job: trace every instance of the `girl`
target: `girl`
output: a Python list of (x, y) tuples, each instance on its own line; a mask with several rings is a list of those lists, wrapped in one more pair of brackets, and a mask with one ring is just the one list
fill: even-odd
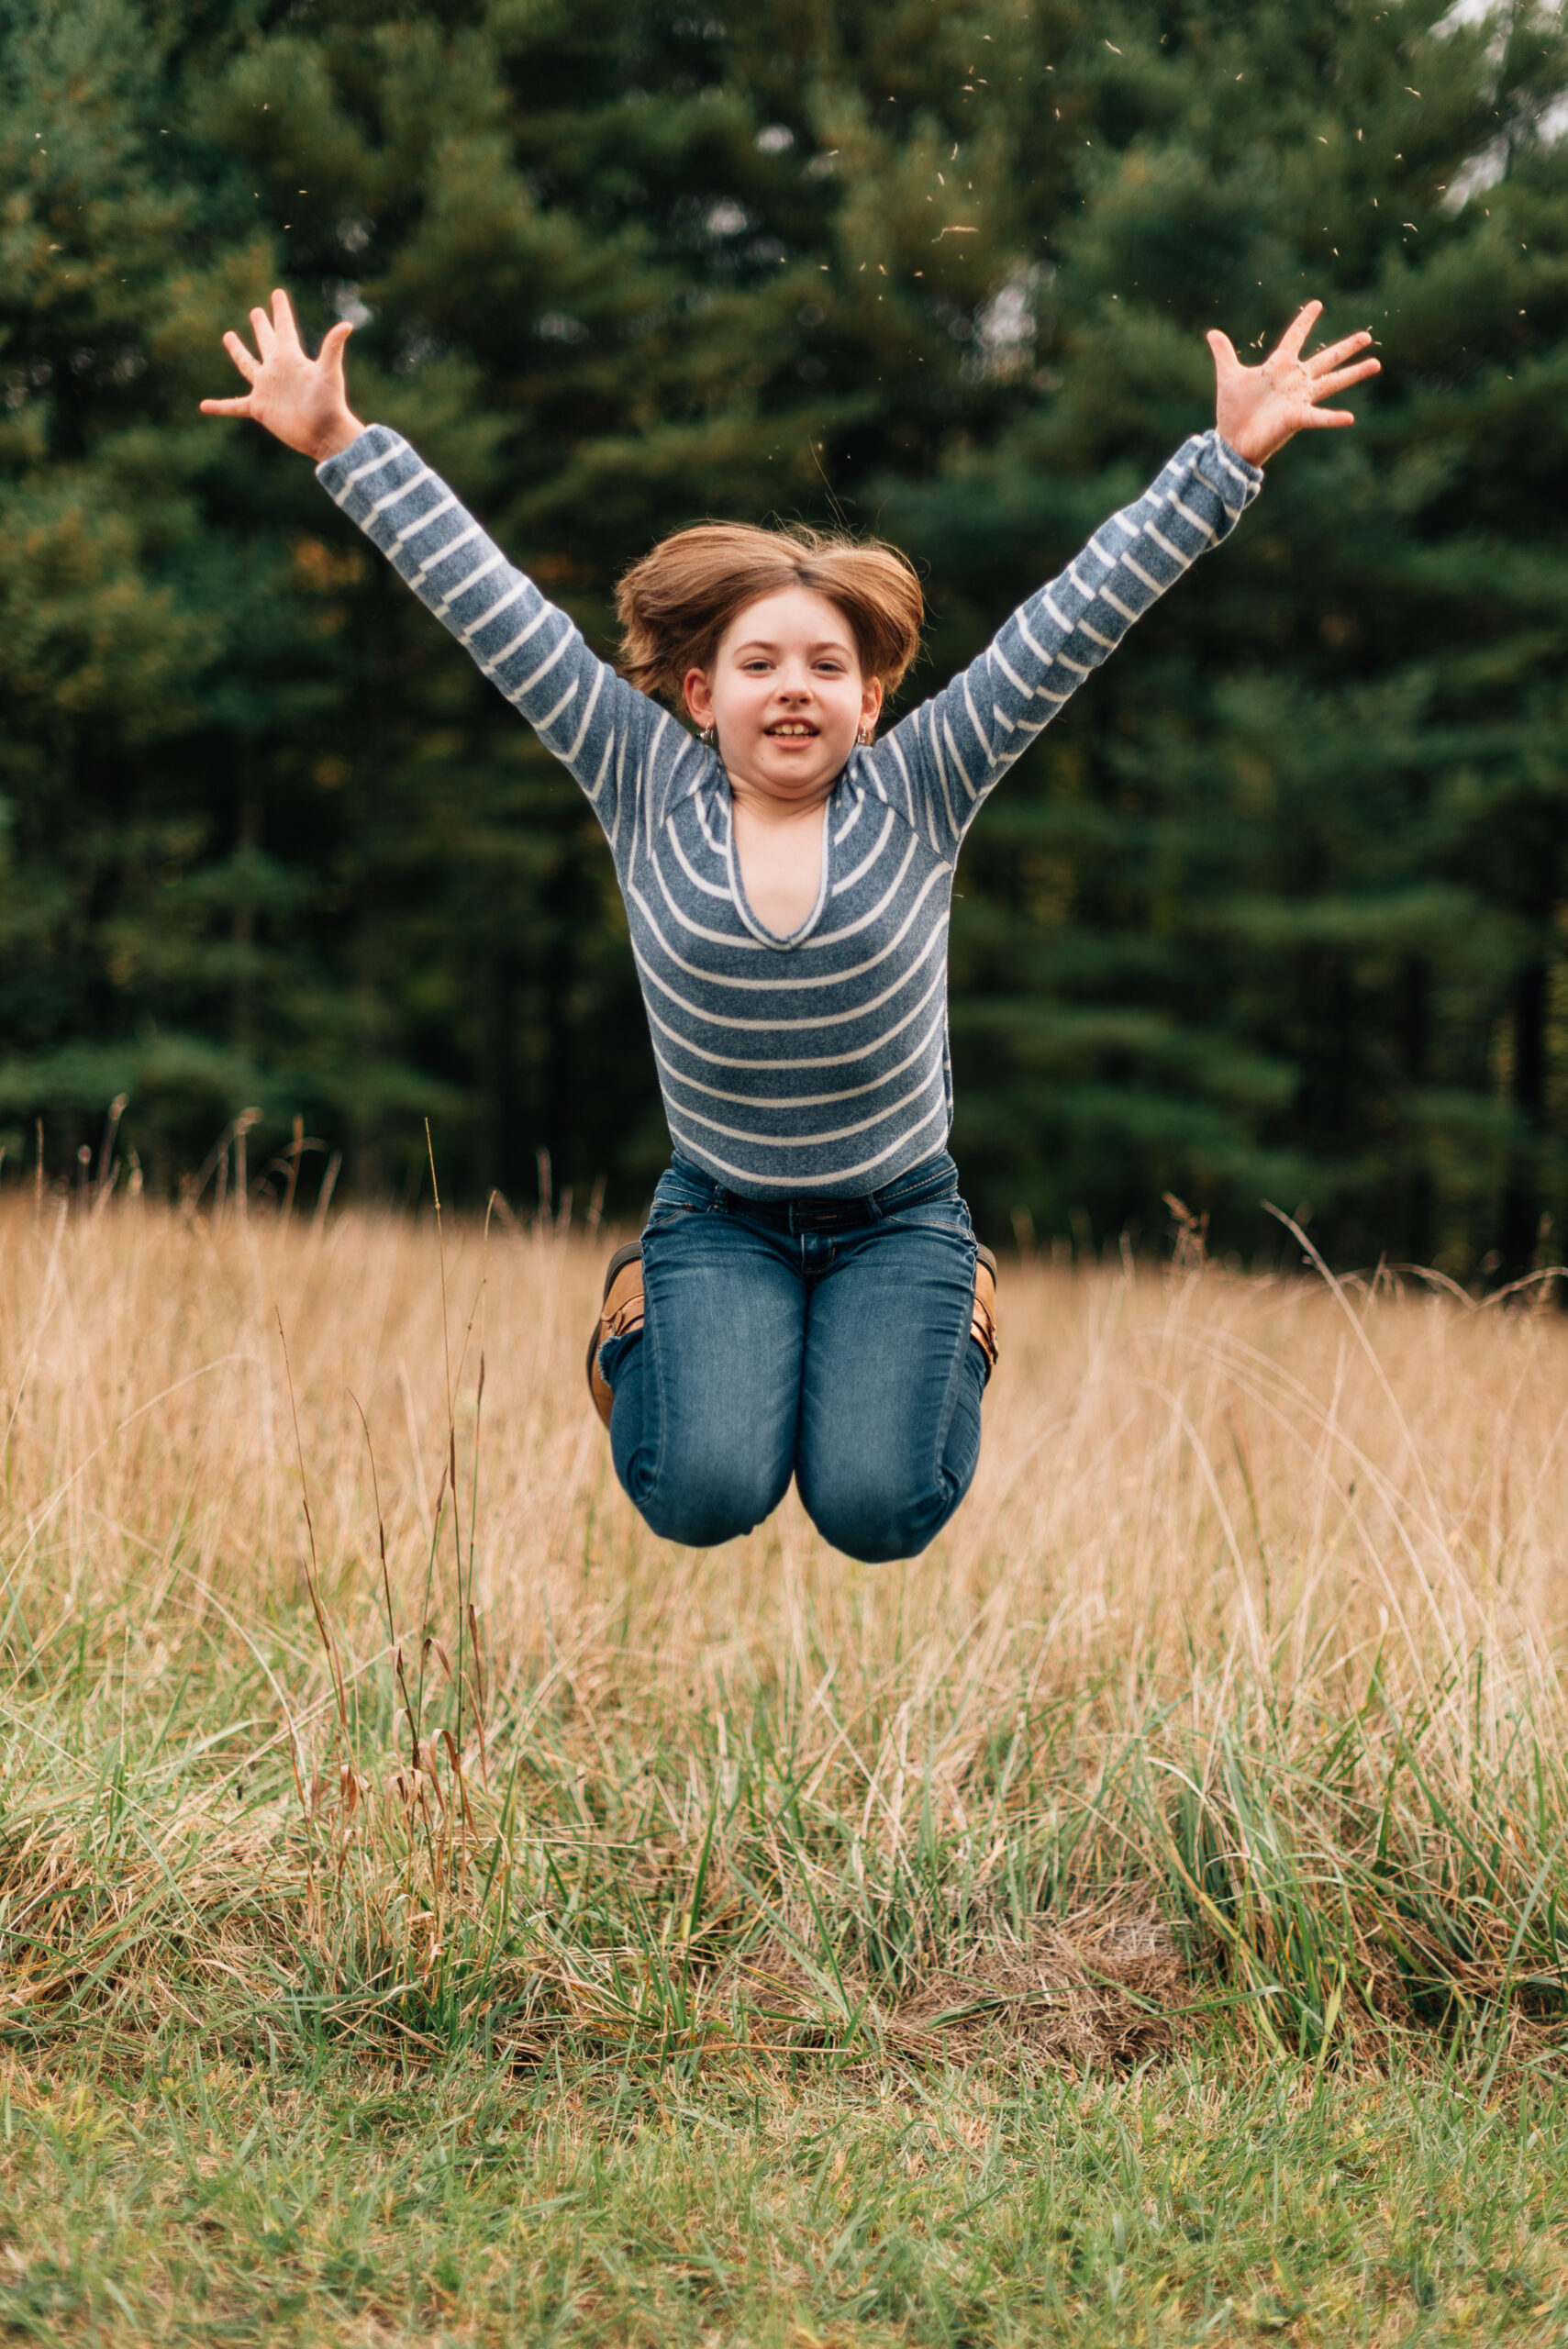
[[(206, 414), (250, 417), (317, 462), (318, 478), (574, 775), (606, 830), (623, 895), (674, 1150), (640, 1241), (612, 1257), (588, 1365), (621, 1484), (656, 1533), (702, 1546), (747, 1531), (774, 1508), (795, 1475), (807, 1512), (830, 1543), (865, 1562), (910, 1556), (928, 1545), (965, 1496), (979, 1460), (981, 1397), (995, 1361), (995, 1261), (977, 1248), (946, 1144), (952, 1103), (946, 1014), (946, 932), (954, 867), (967, 827), (1007, 769), (1143, 611), (1233, 525), (1262, 485), (1261, 465), (1301, 429), (1354, 422), (1318, 404), (1376, 372), (1362, 331), (1302, 361), (1319, 303), (1304, 307), (1270, 359), (1250, 370), (1216, 332), (1217, 428), (1185, 442), (1139, 501), (1104, 524), (1065, 572), (1017, 612), (967, 671), (877, 740), (877, 719), (918, 648), (922, 599), (912, 567), (891, 549), (815, 533), (707, 524), (665, 540), (621, 581), (622, 671), (607, 667), (393, 429), (361, 424), (346, 405), (343, 324), (308, 359), (282, 291), (250, 315), (258, 351), (224, 335), (248, 395), (200, 403)], [(696, 722), (696, 740), (652, 695)]]

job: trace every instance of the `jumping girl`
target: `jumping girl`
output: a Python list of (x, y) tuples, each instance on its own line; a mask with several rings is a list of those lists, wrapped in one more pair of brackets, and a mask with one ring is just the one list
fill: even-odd
[(1141, 498), (1102, 526), (1069, 568), (1020, 608), (964, 673), (877, 740), (878, 717), (917, 651), (923, 610), (914, 569), (894, 549), (807, 530), (706, 524), (667, 538), (621, 579), (622, 665), (607, 667), (395, 430), (361, 424), (346, 404), (341, 324), (310, 360), (282, 291), (250, 315), (258, 351), (224, 335), (249, 394), (200, 403), (206, 414), (250, 417), (317, 462), (319, 480), (576, 778), (606, 834), (623, 896), (674, 1151), (640, 1240), (612, 1256), (588, 1368), (621, 1484), (655, 1533), (705, 1546), (747, 1531), (774, 1509), (795, 1475), (806, 1510), (828, 1542), (865, 1562), (907, 1557), (925, 1548), (962, 1502), (978, 1465), (982, 1395), (995, 1360), (994, 1259), (977, 1247), (946, 1143), (953, 1107), (946, 1005), (946, 939), (954, 869), (964, 834), (996, 783), (1141, 614), (1232, 527), (1262, 485), (1261, 466), (1299, 429), (1354, 422), (1318, 404), (1377, 372), (1362, 331), (1302, 360), (1320, 304), (1307, 304), (1263, 364), (1246, 369), (1224, 335), (1209, 333), (1218, 374), (1217, 427), (1183, 445)]

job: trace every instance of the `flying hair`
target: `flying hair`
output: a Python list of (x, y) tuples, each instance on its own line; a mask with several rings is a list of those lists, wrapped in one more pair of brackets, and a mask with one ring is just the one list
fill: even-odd
[(741, 612), (766, 596), (798, 585), (824, 596), (840, 609), (852, 632), (863, 674), (879, 678), (889, 695), (898, 685), (918, 651), (924, 607), (918, 578), (907, 558), (890, 546), (795, 525), (776, 530), (733, 523), (706, 523), (667, 537), (623, 574), (615, 592), (622, 635), (620, 670), (631, 685), (683, 708), (684, 678), (693, 668), (708, 670), (726, 632)]

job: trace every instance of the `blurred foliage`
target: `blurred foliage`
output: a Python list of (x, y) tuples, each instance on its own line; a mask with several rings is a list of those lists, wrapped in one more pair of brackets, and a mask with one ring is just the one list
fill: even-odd
[(1568, 484), (1568, 48), (1555, 13), (1515, 6), (1473, 24), (1360, 0), (1134, 0), (1092, 10), (1069, 0), (0, 0), (0, 1140), (57, 1171), (98, 1144), (109, 1099), (128, 1095), (120, 1143), (167, 1185), (247, 1106), (274, 1148), (300, 1114), (363, 1188), (404, 1195), (418, 1181), (426, 1112), (451, 1188), (530, 1198), (542, 1149), (560, 1186), (608, 1178), (611, 1208), (635, 1213), (667, 1146), (609, 863), (573, 787), (340, 521), (298, 458), (195, 410), (231, 378), (217, 335), (282, 281), (312, 332), (350, 317), (355, 406), (406, 430), (606, 651), (616, 572), (663, 531), (703, 515), (848, 517), (910, 547), (931, 592), (929, 690), (1211, 410), (1206, 326), (1258, 347), (1313, 293), (1332, 332), (1373, 324), (1386, 368), (1355, 433), (1297, 441), (1235, 540), (1170, 599), (1011, 777), (966, 852), (952, 940), (959, 1155), (983, 1224), (1084, 1242), (1156, 1234), (1173, 1190), (1240, 1249), (1266, 1242), (1262, 1198), (1302, 1210), (1338, 1257), (1420, 1257), (1464, 1277), (1525, 1270), (1568, 1217), (1568, 577), (1560, 529)]

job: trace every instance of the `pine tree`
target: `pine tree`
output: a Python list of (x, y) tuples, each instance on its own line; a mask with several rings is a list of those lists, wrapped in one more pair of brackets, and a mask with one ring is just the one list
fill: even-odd
[(1507, 1272), (1524, 1270), (1563, 1197), (1564, 1046), (1560, 1003), (1563, 574), (1552, 519), (1562, 492), (1563, 258), (1568, 229), (1568, 155), (1540, 132), (1568, 67), (1559, 31), (1519, 12), (1489, 55), (1485, 31), (1431, 33), (1418, 12), (1340, 6), (1123, 12), (1088, 118), (1112, 131), (1073, 218), (1041, 233), (1052, 251), (1040, 407), (978, 456), (888, 509), (965, 596), (954, 655), (1202, 415), (1207, 325), (1261, 344), (1308, 292), (1327, 300), (1326, 331), (1373, 325), (1385, 365), (1354, 436), (1322, 436), (1287, 450), (1239, 536), (1173, 596), (989, 809), (955, 928), (962, 1144), (985, 1167), (988, 1206), (1024, 1205), (1041, 1231), (1151, 1230), (1168, 1189), (1204, 1209), (1228, 1241), (1263, 1241), (1262, 1199), (1307, 1213), (1340, 1257), (1407, 1256), (1473, 1274), (1490, 1244)]

